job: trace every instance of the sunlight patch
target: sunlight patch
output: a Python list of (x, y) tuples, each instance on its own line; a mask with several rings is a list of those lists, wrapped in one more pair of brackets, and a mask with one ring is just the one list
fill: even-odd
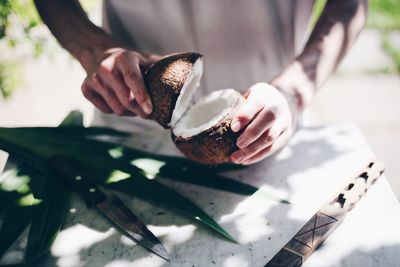
[(189, 225), (176, 226), (178, 225), (173, 225), (165, 227), (165, 226), (159, 227), (161, 226), (156, 226), (150, 225), (149, 228), (152, 232), (158, 236), (165, 236), (166, 241), (164, 244), (167, 248), (168, 250), (168, 245), (171, 244), (182, 244), (189, 241), (193, 236), (196, 229), (196, 226), (195, 226), (191, 224), (187, 224)]
[(144, 258), (132, 260), (114, 260), (106, 264), (104, 267), (124, 267), (141, 266), (145, 266), (158, 267), (165, 266), (165, 260), (159, 257), (153, 258), (146, 257)]
[(81, 251), (90, 247), (108, 238), (112, 235), (117, 231), (113, 228), (108, 229), (106, 232), (97, 231), (81, 224), (77, 224), (61, 231), (54, 243), (51, 249), (51, 253), (55, 256), (63, 258), (68, 257), (75, 255), (79, 255)]
[(128, 173), (123, 172), (119, 170), (114, 170), (110, 175), (107, 180), (106, 183), (108, 184), (118, 182), (122, 180), (124, 180), (132, 176)]
[(5, 191), (12, 191), (16, 190), (30, 181), (30, 177), (26, 175), (22, 176), (18, 176), (19, 169), (13, 169), (4, 173), (0, 180), (1, 183), (0, 188)]
[(84, 262), (82, 262), (79, 255), (70, 255), (68, 256), (62, 257), (57, 260), (57, 266), (61, 267), (68, 266), (68, 267), (72, 266), (77, 267), (84, 266)]
[(225, 267), (245, 267), (250, 266), (248, 261), (245, 260), (242, 255), (238, 255), (234, 256), (230, 256), (225, 259), (222, 266)]
[(21, 194), (25, 194), (29, 192), (30, 190), (29, 186), (27, 184), (23, 184), (22, 186), (17, 189), (17, 192)]
[(122, 157), (123, 155), (123, 147), (117, 147), (113, 148), (109, 150), (108, 151), (109, 154), (112, 158), (117, 159)]
[(25, 206), (32, 206), (37, 205), (43, 201), (39, 199), (36, 199), (32, 193), (30, 194), (29, 194), (20, 198), (18, 201), (18, 203), (19, 205), (24, 207)]
[(131, 161), (131, 164), (139, 168), (145, 172), (146, 177), (150, 179), (154, 179), (158, 174), (160, 170), (166, 163), (162, 161), (157, 160), (148, 158), (141, 158)]

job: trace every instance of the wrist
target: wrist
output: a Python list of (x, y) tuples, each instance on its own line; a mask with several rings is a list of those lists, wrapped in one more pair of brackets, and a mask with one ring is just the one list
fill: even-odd
[(64, 46), (80, 63), (87, 73), (91, 72), (93, 68), (99, 64), (103, 58), (107, 55), (107, 51), (108, 51), (114, 48), (120, 48), (121, 44), (114, 40), (111, 35), (108, 34), (101, 29), (94, 26), (90, 32), (85, 30), (85, 34), (81, 33), (76, 33), (64, 42), (60, 42), (65, 44)]
[(87, 73), (91, 72), (95, 66), (96, 66), (114, 49), (121, 48), (121, 45), (117, 42), (110, 36), (101, 30), (101, 32), (98, 32), (85, 39), (80, 42), (75, 42), (71, 45), (72, 47), (71, 52), (73, 55), (80, 63)]
[(301, 112), (310, 104), (314, 94), (315, 88), (314, 82), (312, 80), (305, 72), (300, 62), (294, 61), (278, 75), (271, 80), (270, 84), (275, 87), (284, 94), (286, 98), (291, 98), (297, 110), (297, 112)]

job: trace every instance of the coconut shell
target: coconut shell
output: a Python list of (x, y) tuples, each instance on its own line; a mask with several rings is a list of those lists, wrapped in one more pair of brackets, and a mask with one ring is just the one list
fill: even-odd
[(214, 165), (230, 162), (230, 155), (237, 150), (236, 141), (241, 132), (233, 132), (230, 127), (232, 119), (225, 119), (218, 124), (207, 130), (197, 135), (187, 138), (183, 138), (172, 135), (172, 139), (181, 152), (190, 159), (203, 164)]
[(164, 58), (150, 66), (144, 76), (144, 80), (153, 104), (153, 113), (149, 116), (165, 128), (170, 128), (170, 123), (176, 102), (180, 94), (182, 88), (193, 70), (194, 65), (198, 59), (202, 58), (202, 55), (195, 53), (183, 53), (179, 54), (175, 54)]

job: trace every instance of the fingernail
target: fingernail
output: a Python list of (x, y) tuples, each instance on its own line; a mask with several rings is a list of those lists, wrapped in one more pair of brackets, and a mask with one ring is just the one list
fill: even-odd
[(232, 155), (232, 157), (231, 157), (233, 162), (238, 163), (240, 163), (242, 159), (242, 156), (238, 155)]
[(231, 126), (232, 131), (236, 132), (240, 130), (240, 122), (238, 121), (234, 121)]
[(150, 114), (152, 111), (152, 104), (151, 106), (150, 101), (148, 101), (144, 103), (142, 107), (144, 112), (147, 114)]
[(245, 142), (244, 138), (239, 138), (237, 141), (237, 146), (241, 149), (247, 146), (246, 144), (246, 140)]

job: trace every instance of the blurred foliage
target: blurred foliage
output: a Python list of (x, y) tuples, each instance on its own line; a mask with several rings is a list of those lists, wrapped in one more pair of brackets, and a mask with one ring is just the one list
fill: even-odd
[(20, 45), (25, 45), (27, 42), (32, 45), (34, 56), (38, 56), (43, 53), (43, 46), (46, 39), (35, 32), (35, 29), (42, 23), (31, 0), (0, 0), (0, 39), (12, 48), (16, 48)]
[(13, 90), (19, 84), (20, 78), (20, 66), (27, 57), (38, 57), (43, 53), (46, 41), (46, 37), (37, 30), (42, 23), (35, 9), (33, 1), (29, 0), (0, 0), (0, 49), (8, 53), (0, 53), (0, 94), (5, 98), (10, 97)]
[[(382, 34), (382, 47), (385, 52), (391, 57), (394, 62), (397, 72), (400, 72), (400, 51), (390, 40), (389, 36), (389, 32), (395, 30), (400, 30), (400, 0), (369, 0), (369, 10), (368, 14), (367, 27), (379, 30)], [(316, 0), (313, 11), (311, 21), (311, 25), (314, 26), (321, 14), (327, 1), (328, 0)], [(390, 72), (392, 71), (384, 69), (386, 70), (378, 70), (378, 72)]]
[(369, 0), (369, 14), (367, 26), (369, 27), (376, 28), (382, 30), (389, 30), (400, 29), (400, 0)]
[(382, 39), (382, 44), (383, 48), (388, 55), (392, 58), (395, 64), (396, 69), (399, 74), (400, 72), (400, 50), (398, 49), (390, 42), (389, 35), (387, 32), (385, 32)]
[(20, 65), (12, 62), (0, 62), (0, 87), (1, 95), (5, 98), (6, 98), (10, 97), (14, 88), (21, 82), (19, 78), (20, 69)]
[[(12, 92), (21, 82), (21, 67), (28, 58), (37, 58), (45, 53), (48, 49), (49, 32), (43, 28), (43, 24), (36, 10), (33, 0), (0, 0), (0, 50), (8, 52), (0, 54), (0, 97), (7, 98), (11, 96)], [(84, 9), (89, 12), (99, 8), (101, 4), (101, 0), (87, 0), (81, 1)]]
[(84, 10), (88, 13), (89, 13), (96, 9), (100, 7), (102, 3), (102, 0), (84, 0), (86, 1), (81, 1), (81, 4)]
[(389, 37), (389, 32), (395, 30), (400, 31), (400, 0), (369, 0), (369, 6), (370, 10), (367, 24), (367, 27), (378, 29), (382, 32), (382, 47), (385, 52), (391, 57), (395, 65), (397, 72), (400, 73), (400, 50), (392, 42)]
[(315, 25), (323, 10), (325, 6), (327, 0), (316, 0), (314, 6), (313, 10), (310, 25), (311, 23), (312, 27)]
[[(400, 0), (369, 0), (369, 11), (368, 16), (367, 27), (374, 28), (381, 30), (391, 30), (400, 29)], [(322, 12), (327, 0), (316, 0), (315, 3), (311, 20), (311, 25), (314, 25)]]

